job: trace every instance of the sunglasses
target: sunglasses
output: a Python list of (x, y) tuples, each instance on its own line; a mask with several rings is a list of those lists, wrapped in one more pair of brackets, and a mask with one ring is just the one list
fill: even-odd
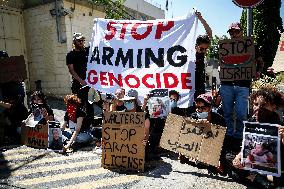
[(83, 40), (76, 40), (77, 42), (81, 42), (81, 43), (86, 41), (82, 39)]
[(203, 111), (206, 110), (207, 106), (196, 106), (196, 109)]

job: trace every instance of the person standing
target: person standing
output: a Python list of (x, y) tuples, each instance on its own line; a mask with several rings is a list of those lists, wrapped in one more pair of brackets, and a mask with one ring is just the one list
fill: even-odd
[(202, 16), (200, 12), (196, 12), (195, 14), (200, 21), (204, 28), (206, 32), (206, 35), (200, 35), (197, 37), (195, 46), (196, 50), (196, 60), (195, 65), (196, 63), (195, 78), (195, 90), (194, 99), (200, 95), (205, 93), (205, 65), (204, 58), (205, 60), (205, 55), (210, 45), (212, 37), (212, 31), (210, 27), (206, 21)]
[(92, 105), (88, 103), (88, 94), (89, 88), (86, 81), (87, 63), (88, 59), (89, 47), (85, 47), (85, 37), (80, 33), (74, 33), (73, 38), (73, 49), (69, 52), (68, 53), (66, 57), (66, 63), (68, 67), (69, 72), (72, 76), (72, 81), (71, 86), (72, 94), (76, 94), (81, 101), (81, 106), (86, 107), (87, 117), (91, 120), (89, 120), (92, 124), (93, 122), (94, 112), (93, 107)]
[[(251, 80), (235, 80), (231, 81), (221, 81), (220, 95), (221, 95), (225, 121), (226, 121), (227, 131), (226, 136), (227, 134), (226, 140), (228, 146), (231, 146), (233, 151), (239, 151), (242, 139), (242, 135), (244, 126), (243, 125), (243, 121), (247, 120), (248, 108), (248, 99), (250, 90)], [(232, 23), (229, 27), (228, 32), (232, 40), (233, 39), (243, 38), (242, 28), (240, 23)], [(256, 61), (260, 58), (256, 53)], [(234, 120), (234, 113), (235, 111), (236, 123)], [(235, 122), (236, 126), (234, 127)]]
[(73, 94), (77, 94), (79, 98), (83, 101), (86, 100), (87, 95), (86, 91), (81, 89), (82, 87), (87, 85), (86, 81), (84, 80), (86, 79), (87, 63), (88, 57), (89, 47), (85, 47), (85, 37), (80, 33), (74, 33), (73, 38), (73, 49), (69, 52), (68, 53), (66, 57), (66, 63), (68, 67), (69, 72), (72, 76), (72, 80), (71, 89)]

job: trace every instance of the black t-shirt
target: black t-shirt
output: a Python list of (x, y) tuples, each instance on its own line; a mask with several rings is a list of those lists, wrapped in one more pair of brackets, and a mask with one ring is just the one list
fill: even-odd
[(205, 68), (204, 57), (204, 53), (200, 53), (196, 52), (196, 62), (195, 79), (195, 92), (194, 96), (195, 98), (201, 94), (204, 94), (205, 92)]
[[(86, 117), (86, 113), (82, 110), (83, 109), (77, 108), (76, 113), (76, 119), (74, 123), (76, 124), (77, 120), (77, 118), (82, 117), (83, 117), (83, 120), (82, 125), (80, 131), (81, 132), (85, 131), (90, 129), (90, 123)], [(64, 121), (66, 121), (69, 125), (69, 122), (68, 113), (66, 112), (64, 117)], [(70, 128), (72, 130), (73, 133), (74, 130)], [(70, 125), (68, 126), (70, 127)]]
[[(83, 49), (85, 50), (77, 51), (73, 50), (68, 53), (66, 57), (66, 64), (68, 65), (73, 64), (74, 70), (80, 78), (84, 80), (86, 79), (87, 63), (88, 59), (89, 47), (87, 47)], [(75, 80), (73, 77), (73, 81)]]
[[(226, 126), (224, 117), (219, 114), (215, 112), (211, 111), (211, 119), (210, 123), (222, 126)], [(197, 113), (196, 112), (192, 114), (191, 114), (190, 118), (191, 117), (194, 119), (198, 119)]]

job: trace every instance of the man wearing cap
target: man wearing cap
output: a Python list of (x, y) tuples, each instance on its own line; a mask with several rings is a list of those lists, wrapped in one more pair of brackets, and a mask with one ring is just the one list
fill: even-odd
[(89, 48), (84, 45), (85, 41), (85, 37), (80, 33), (74, 33), (73, 38), (73, 49), (67, 54), (66, 59), (66, 63), (68, 67), (69, 71), (72, 76), (72, 82), (71, 89), (73, 94), (77, 94), (77, 95), (82, 101), (86, 101), (87, 95), (88, 94), (84, 91), (86, 90), (79, 89), (87, 85), (86, 80), (85, 82), (86, 77), (87, 65), (88, 56)]
[[(220, 92), (222, 99), (222, 104), (224, 112), (224, 117), (226, 122), (227, 130), (226, 145), (232, 147), (233, 145), (233, 150), (239, 151), (242, 139), (243, 127), (243, 121), (247, 120), (248, 108), (248, 100), (251, 82), (250, 80), (236, 80), (234, 81), (221, 81), (221, 85)], [(232, 23), (229, 27), (228, 33), (232, 39), (243, 38), (242, 28), (240, 23)], [(234, 129), (234, 117), (233, 119), (234, 110), (236, 115), (236, 126)], [(256, 50), (256, 57), (260, 56), (259, 55)]]
[(72, 76), (72, 82), (71, 87), (72, 93), (77, 95), (81, 100), (81, 105), (86, 107), (87, 116), (91, 119), (92, 122), (92, 118), (94, 114), (93, 106), (88, 103), (88, 92), (89, 88), (84, 86), (88, 86), (85, 80), (86, 79), (87, 63), (88, 59), (89, 47), (85, 47), (85, 37), (80, 33), (74, 33), (73, 36), (73, 42), (72, 46), (73, 46), (72, 50), (67, 54), (66, 59), (66, 63), (68, 67), (69, 71), (69, 72)]

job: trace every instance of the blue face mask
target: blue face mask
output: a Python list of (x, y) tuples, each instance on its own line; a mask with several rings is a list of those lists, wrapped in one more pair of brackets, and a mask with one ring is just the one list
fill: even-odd
[(197, 112), (197, 115), (199, 119), (207, 119), (208, 116), (208, 112)]
[(124, 102), (124, 105), (128, 111), (133, 110), (135, 106), (134, 102)]
[(170, 108), (172, 109), (177, 107), (177, 101), (173, 100), (170, 100)]

